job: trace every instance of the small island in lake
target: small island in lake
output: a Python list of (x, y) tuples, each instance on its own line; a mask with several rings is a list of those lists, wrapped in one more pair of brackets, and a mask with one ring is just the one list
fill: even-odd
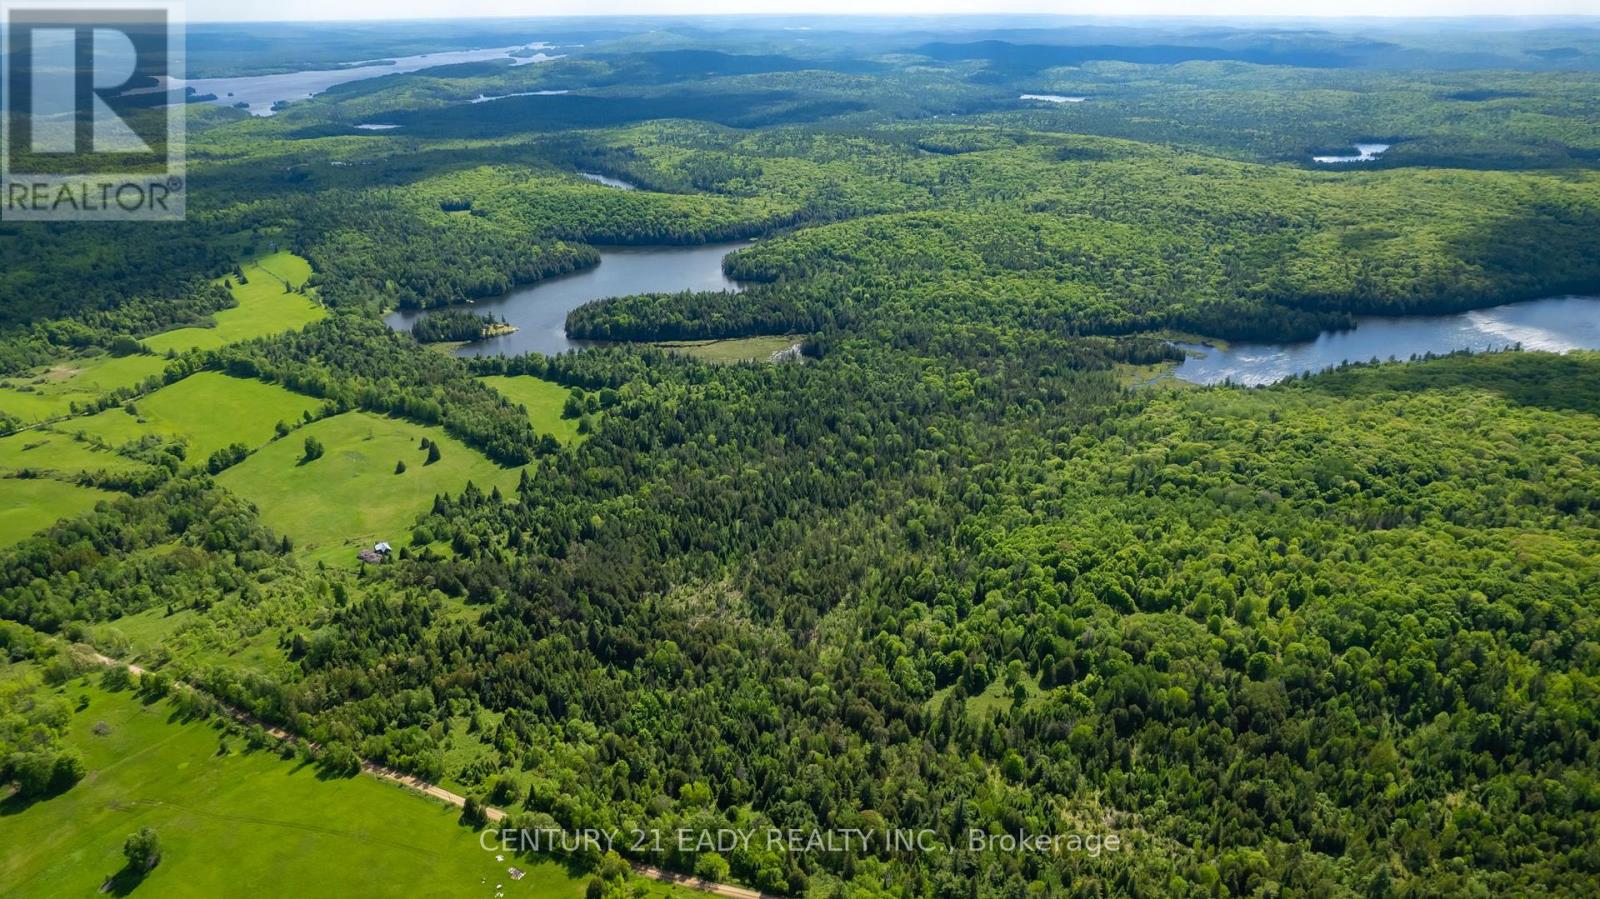
[(487, 314), (479, 314), (463, 309), (455, 308), (436, 311), (418, 320), (411, 330), (413, 335), (419, 343), (469, 342), (514, 333), (519, 329), (510, 323)]

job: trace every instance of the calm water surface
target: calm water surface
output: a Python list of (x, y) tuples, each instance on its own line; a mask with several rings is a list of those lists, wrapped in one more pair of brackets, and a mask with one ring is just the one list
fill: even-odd
[(1380, 143), (1363, 143), (1354, 145), (1358, 155), (1340, 155), (1314, 156), (1312, 161), (1323, 164), (1337, 164), (1374, 161), (1392, 145)]
[(1517, 303), (1457, 314), (1433, 316), (1361, 316), (1354, 330), (1325, 332), (1314, 341), (1290, 344), (1235, 343), (1224, 349), (1199, 345), (1179, 344), (1192, 355), (1175, 368), (1175, 376), (1188, 381), (1211, 385), (1225, 380), (1252, 386), (1273, 383), (1298, 374), (1319, 371), (1345, 363), (1407, 358), (1426, 353), (1440, 354), (1463, 350), (1479, 352), (1521, 345), (1524, 349), (1557, 352), (1600, 348), (1600, 297), (1560, 297)]
[[(723, 275), (722, 260), (728, 253), (752, 245), (749, 241), (686, 247), (609, 248), (602, 251), (598, 267), (519, 288), (499, 298), (477, 301), (470, 309), (502, 318), (520, 329), (514, 333), (470, 343), (457, 349), (457, 356), (536, 353), (554, 354), (587, 346), (589, 342), (569, 340), (564, 329), (567, 312), (592, 300), (648, 292), (740, 290), (739, 284)], [(395, 329), (408, 330), (426, 311), (401, 311), (391, 313), (385, 320)]]
[(611, 177), (597, 173), (579, 172), (580, 176), (588, 180), (607, 186), (625, 190), (633, 190), (637, 189), (636, 185), (624, 180)]
[(298, 72), (265, 75), (198, 79), (173, 82), (177, 87), (193, 87), (198, 94), (214, 94), (218, 105), (232, 106), (245, 102), (251, 115), (264, 116), (273, 115), (272, 105), (277, 102), (303, 100), (339, 84), (387, 75), (407, 73), (438, 66), (505, 58), (511, 59), (513, 66), (547, 61), (556, 57), (538, 53), (528, 57), (510, 57), (511, 53), (520, 50), (545, 48), (550, 45), (537, 43), (499, 48), (440, 52), (415, 56), (392, 58), (392, 62), (376, 60), (371, 65), (355, 64), (342, 69)]
[(563, 89), (559, 90), (543, 90), (520, 92), (491, 96), (481, 94), (477, 97), (470, 100), (470, 104), (479, 104), (520, 97), (533, 96), (555, 96), (569, 94), (570, 90)]

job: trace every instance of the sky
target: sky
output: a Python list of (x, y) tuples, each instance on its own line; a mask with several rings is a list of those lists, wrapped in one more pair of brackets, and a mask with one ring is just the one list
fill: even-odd
[(1275, 0), (1118, 0), (1114, 3), (1067, 0), (785, 0), (507, 0), (235, 0), (187, 0), (189, 21), (283, 21), (603, 15), (810, 14), (903, 14), (907, 15), (1027, 13), (1078, 15), (1267, 16), (1289, 18), (1316, 16), (1359, 16), (1600, 15), (1600, 0), (1324, 0), (1321, 4)]

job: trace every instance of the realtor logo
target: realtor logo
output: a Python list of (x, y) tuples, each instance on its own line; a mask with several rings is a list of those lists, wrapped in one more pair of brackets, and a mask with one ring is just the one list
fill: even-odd
[(118, 0), (0, 0), (0, 21), (4, 27), (4, 61), (0, 68), (0, 220), (47, 220), (156, 221), (182, 219), (185, 210), (183, 90), (174, 88), (183, 75), (184, 35), (177, 5), (159, 0), (126, 3)]

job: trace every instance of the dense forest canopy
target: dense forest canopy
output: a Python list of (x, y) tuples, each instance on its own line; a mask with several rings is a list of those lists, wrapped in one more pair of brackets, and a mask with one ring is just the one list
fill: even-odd
[[(48, 516), (0, 548), (0, 698), (0, 782), (31, 798), (70, 790), (85, 774), (52, 690), (93, 664), (78, 643), (130, 661), (312, 742), (325, 777), (351, 775), (364, 759), (447, 785), (533, 829), (917, 829), (953, 850), (630, 847), (626, 859), (787, 895), (901, 897), (1591, 894), (1600, 872), (1600, 354), (1512, 352), (1349, 367), (1260, 389), (1187, 389), (1159, 377), (1181, 355), (1168, 338), (1302, 340), (1366, 314), (1448, 312), (1600, 287), (1600, 31), (1492, 30), (1116, 29), (1035, 21), (894, 30), (878, 20), (823, 20), (809, 38), (756, 18), (743, 23), (528, 26), (332, 34), (316, 53), (269, 42), (235, 61), (236, 32), (202, 28), (195, 63), (209, 75), (253, 73), (550, 36), (565, 55), (540, 64), (475, 63), (352, 82), (268, 116), (191, 103), (190, 219), (158, 226), (0, 223), (0, 491), (67, 490), (81, 514)], [(607, 344), (564, 355), (459, 359), (431, 344), (477, 339), (498, 323), (466, 304), (599, 265), (603, 247), (754, 240), (723, 263), (741, 292), (650, 291), (578, 306), (567, 333)], [(286, 408), (236, 434), (172, 408), (172, 389), (195, 386)], [(969, 846), (970, 833), (1116, 833), (1131, 851), (1090, 856)], [(714, 365), (684, 344), (793, 335), (798, 360)], [(274, 490), (333, 473), (360, 484), (299, 521), (273, 517)], [(379, 549), (365, 532), (312, 547), (299, 530), (392, 504)], [(602, 895), (628, 896), (620, 861), (581, 851), (563, 859)], [(1372, 139), (1394, 144), (1373, 164), (1329, 170), (1309, 158)], [(385, 312), (440, 308), (409, 335), (383, 324)], [(271, 327), (270, 301), (298, 302), (310, 324)], [(1087, 97), (1082, 103), (1020, 102), (1021, 93)], [(394, 455), (381, 426), (407, 428)]]

